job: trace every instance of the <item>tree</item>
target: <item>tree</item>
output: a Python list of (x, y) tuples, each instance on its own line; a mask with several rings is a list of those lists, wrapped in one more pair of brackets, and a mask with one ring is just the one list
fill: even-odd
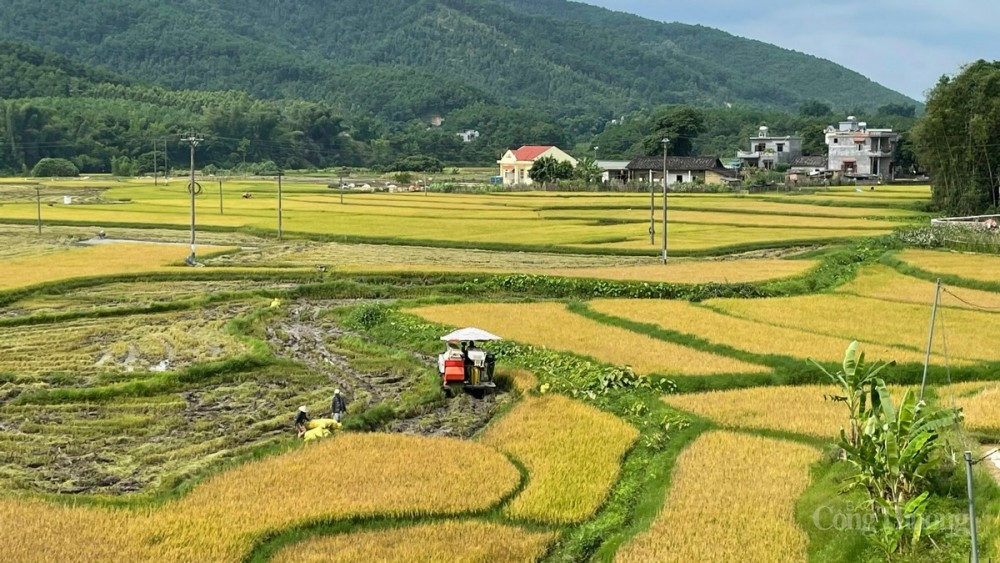
[(977, 215), (997, 207), (1000, 183), (1000, 157), (996, 157), (995, 148), (1000, 145), (1000, 61), (992, 62), (981, 60), (967, 66), (955, 77), (942, 77), (928, 97), (925, 116), (919, 121), (913, 132), (917, 158), (932, 176), (933, 201), (939, 208), (952, 215)]
[(79, 175), (79, 171), (76, 166), (69, 160), (58, 158), (43, 158), (36, 164), (32, 170), (32, 177), (74, 177)]
[(597, 164), (596, 160), (590, 157), (585, 157), (579, 161), (575, 171), (575, 176), (579, 179), (588, 184), (599, 182), (603, 175), (603, 170)]
[(803, 102), (799, 107), (799, 114), (804, 116), (813, 117), (825, 117), (833, 114), (833, 110), (830, 105), (814, 99)]
[(849, 413), (850, 429), (848, 441), (852, 446), (857, 446), (859, 438), (860, 426), (860, 420), (866, 409), (869, 395), (874, 401), (874, 385), (880, 372), (891, 365), (879, 362), (871, 365), (866, 365), (864, 352), (858, 353), (859, 345), (858, 341), (853, 341), (846, 349), (840, 372), (832, 373), (813, 359), (807, 360), (829, 378), (833, 384), (837, 386), (841, 394), (826, 397), (830, 400), (842, 403), (847, 407)]
[(529, 176), (533, 181), (546, 186), (559, 180), (564, 180), (572, 178), (574, 174), (574, 166), (568, 161), (559, 161), (552, 157), (543, 157), (536, 160), (529, 171)]
[(916, 112), (916, 108), (913, 104), (890, 103), (880, 106), (876, 111), (876, 116), (881, 117), (891, 116), (910, 117), (910, 118), (915, 117)]
[(644, 153), (649, 156), (662, 154), (662, 139), (669, 138), (670, 142), (668, 151), (670, 155), (679, 156), (689, 156), (693, 154), (694, 140), (705, 131), (705, 115), (700, 110), (686, 106), (673, 106), (660, 111), (654, 119), (654, 132), (643, 140)]

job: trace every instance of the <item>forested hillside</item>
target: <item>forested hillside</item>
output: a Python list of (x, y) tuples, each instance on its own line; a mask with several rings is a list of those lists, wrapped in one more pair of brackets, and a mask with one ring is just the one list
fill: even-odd
[(152, 0), (48, 0), (0, 0), (0, 38), (23, 40), (139, 80), (181, 89), (243, 90), (262, 98), (298, 98), (327, 101), (349, 115), (367, 113), (393, 123), (450, 112), (476, 103), (543, 110), (560, 118), (598, 120), (656, 104), (679, 103), (720, 107), (726, 103), (790, 110), (806, 99), (817, 99), (840, 109), (868, 109), (889, 103), (911, 103), (908, 99), (833, 63), (702, 27), (661, 23), (562, 0), (379, 0), (177, 0), (169, 3)]

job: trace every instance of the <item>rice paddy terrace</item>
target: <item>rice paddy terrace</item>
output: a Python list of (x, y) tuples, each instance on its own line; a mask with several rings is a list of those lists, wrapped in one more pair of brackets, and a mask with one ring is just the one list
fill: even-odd
[[(885, 558), (865, 530), (827, 527), (815, 515), (860, 510), (862, 495), (839, 493), (850, 473), (830, 453), (846, 417), (829, 381), (807, 358), (834, 370), (852, 339), (874, 358), (897, 361), (885, 374), (894, 397), (920, 386), (936, 279), (945, 278), (931, 355), (927, 401), (964, 410), (955, 448), (1000, 443), (1000, 353), (991, 340), (1000, 330), (1000, 258), (907, 247), (894, 231), (927, 222), (928, 187), (839, 188), (802, 194), (670, 194), (668, 265), (660, 264), (660, 209), (654, 211), (657, 241), (649, 243), (649, 194), (588, 193), (404, 194), (340, 194), (319, 180), (287, 180), (283, 188), (283, 240), (277, 240), (277, 185), (269, 180), (223, 180), (221, 197), (212, 181), (197, 201), (199, 268), (186, 267), (189, 198), (181, 185), (96, 179), (43, 182), (41, 234), (37, 234), (34, 180), (0, 181), (0, 515), (3, 558), (20, 561), (355, 561), (363, 559), (402, 561), (879, 561)], [(441, 333), (474, 325), (506, 337), (493, 346), (501, 367), (501, 390), (485, 399), (442, 396), (435, 367)], [(324, 416), (335, 386), (350, 400), (344, 430), (313, 444), (297, 440), (291, 420), (300, 404)], [(976, 474), (981, 552), (1000, 557), (1000, 489), (985, 464)], [(934, 545), (899, 557), (904, 561), (960, 560), (969, 547), (967, 531), (933, 531)], [(933, 505), (938, 515), (963, 515), (964, 495), (956, 492)]]

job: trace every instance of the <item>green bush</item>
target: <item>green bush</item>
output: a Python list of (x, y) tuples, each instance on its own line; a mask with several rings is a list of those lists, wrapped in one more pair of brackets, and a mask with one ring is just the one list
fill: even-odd
[(32, 170), (32, 177), (74, 177), (79, 176), (79, 171), (75, 164), (68, 160), (59, 158), (43, 158), (36, 164)]

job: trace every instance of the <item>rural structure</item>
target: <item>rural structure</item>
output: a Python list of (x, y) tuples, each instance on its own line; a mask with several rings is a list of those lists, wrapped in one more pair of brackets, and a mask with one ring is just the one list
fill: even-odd
[(664, 173), (664, 157), (642, 157), (634, 159), (628, 165), (630, 181), (645, 182), (662, 182), (665, 175), (668, 186), (685, 183), (720, 184), (725, 184), (738, 178), (737, 173), (724, 167), (720, 160), (715, 156), (703, 157), (680, 157), (674, 156), (665, 158), (666, 168)]
[(846, 121), (841, 121), (837, 127), (830, 126), (826, 131), (825, 140), (828, 150), (828, 169), (840, 172), (847, 177), (876, 178), (889, 181), (895, 177), (895, 152), (900, 135), (891, 129), (870, 129), (866, 122), (861, 122), (854, 116), (849, 116)]
[(515, 150), (508, 150), (498, 162), (503, 185), (507, 186), (522, 185), (530, 185), (534, 183), (529, 174), (532, 167), (537, 160), (544, 157), (550, 157), (560, 162), (569, 162), (575, 167), (578, 161), (567, 153), (555, 146), (535, 145), (527, 145)]
[(746, 151), (738, 151), (737, 158), (741, 160), (743, 168), (760, 168), (768, 170), (774, 169), (776, 165), (790, 163), (802, 155), (802, 145), (803, 141), (802, 137), (784, 136), (772, 136), (767, 126), (761, 126), (758, 131), (758, 135), (750, 139), (750, 149)]

